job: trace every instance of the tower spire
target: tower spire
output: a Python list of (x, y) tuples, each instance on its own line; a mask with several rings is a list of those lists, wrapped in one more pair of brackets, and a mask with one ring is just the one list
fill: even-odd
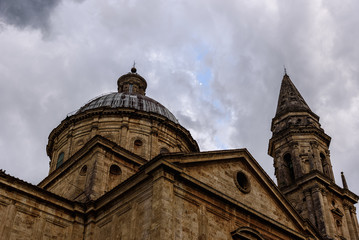
[(287, 74), (286, 68), (284, 66), (284, 74), (283, 79), (281, 85), (277, 108), (276, 113), (276, 117), (277, 117), (284, 114), (288, 112), (301, 112), (303, 111), (308, 112), (306, 111), (312, 112), (311, 110), (293, 83), (290, 78)]

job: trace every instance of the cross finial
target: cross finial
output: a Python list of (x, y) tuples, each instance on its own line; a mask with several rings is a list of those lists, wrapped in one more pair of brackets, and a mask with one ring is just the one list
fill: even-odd
[(287, 75), (287, 71), (285, 65), (283, 65), (284, 69), (284, 75)]

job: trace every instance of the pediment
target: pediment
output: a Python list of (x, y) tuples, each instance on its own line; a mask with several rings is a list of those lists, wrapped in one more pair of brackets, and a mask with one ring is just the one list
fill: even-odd
[(169, 156), (165, 159), (181, 167), (183, 172), (202, 184), (219, 193), (226, 198), (234, 201), (238, 206), (252, 213), (269, 221), (273, 221), (277, 224), (288, 228), (296, 232), (302, 232), (305, 227), (304, 221), (281, 193), (274, 183), (249, 153), (246, 149), (240, 149), (238, 150), (229, 150), (223, 151), (205, 152), (180, 156)]
[(111, 141), (100, 135), (97, 135), (90, 140), (80, 149), (66, 161), (57, 169), (50, 174), (37, 185), (40, 187), (45, 188), (53, 182), (59, 181), (60, 178), (65, 177), (69, 173), (82, 164), (90, 159), (92, 154), (95, 152), (104, 152), (108, 157), (112, 157), (121, 162), (125, 165), (131, 166), (131, 168), (138, 168), (147, 162), (146, 160), (139, 156), (121, 147), (115, 143)]

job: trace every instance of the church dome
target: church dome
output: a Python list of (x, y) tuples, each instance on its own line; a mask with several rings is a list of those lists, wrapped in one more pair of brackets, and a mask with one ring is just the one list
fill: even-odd
[(47, 148), (47, 153), (51, 160), (50, 168), (50, 172), (54, 171), (69, 159), (76, 153), (86, 146), (86, 144), (97, 136), (107, 139), (118, 146), (149, 161), (160, 153), (175, 152), (181, 152), (185, 153), (194, 152), (199, 152), (199, 148), (197, 143), (192, 137), (189, 131), (180, 125), (177, 119), (168, 109), (158, 102), (151, 98), (146, 96), (147, 81), (137, 73), (137, 69), (133, 67), (130, 72), (118, 78), (117, 83), (118, 91), (99, 96), (91, 100), (76, 111), (70, 114), (50, 133)]
[(172, 113), (168, 109), (158, 102), (151, 98), (144, 95), (134, 93), (124, 92), (114, 92), (104, 95), (100, 96), (92, 100), (91, 100), (77, 111), (76, 114), (82, 113), (88, 110), (99, 108), (114, 108), (112, 109), (121, 108), (128, 108), (151, 113), (159, 114), (176, 123), (178, 123), (178, 121)]

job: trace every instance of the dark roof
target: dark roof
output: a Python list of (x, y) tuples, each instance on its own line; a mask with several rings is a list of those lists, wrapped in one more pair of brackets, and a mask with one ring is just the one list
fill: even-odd
[(285, 74), (282, 81), (278, 102), (276, 114), (276, 117), (288, 112), (301, 112), (303, 111), (308, 112), (312, 112), (311, 110), (291, 80), (287, 74)]
[(104, 95), (100, 96), (92, 100), (91, 100), (77, 111), (76, 114), (84, 112), (88, 110), (105, 107), (112, 108), (129, 108), (147, 112), (159, 114), (176, 123), (178, 123), (178, 121), (172, 113), (168, 109), (158, 102), (144, 95), (125, 92), (114, 92)]

